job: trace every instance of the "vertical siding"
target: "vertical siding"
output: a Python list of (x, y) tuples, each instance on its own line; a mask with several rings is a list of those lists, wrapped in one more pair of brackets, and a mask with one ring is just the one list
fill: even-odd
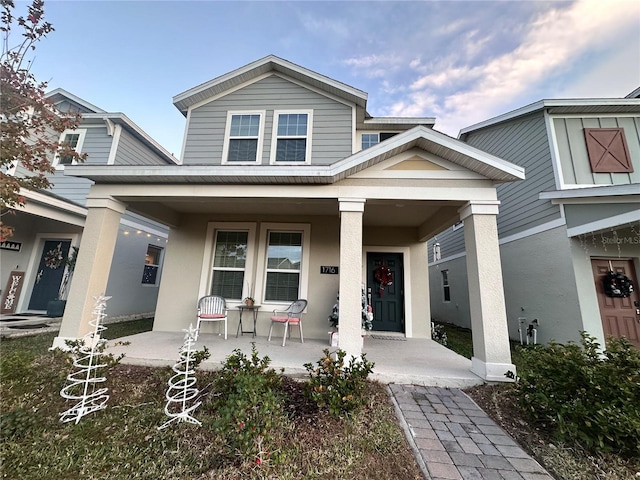
[[(562, 178), (565, 185), (615, 185), (635, 183), (640, 183), (640, 117), (626, 117), (605, 116), (601, 117), (558, 117), (553, 120), (562, 171)], [(623, 128), (634, 170), (630, 173), (593, 173), (590, 167), (584, 134), (584, 128)]]
[(220, 165), (221, 161), (225, 129), (228, 111), (243, 110), (266, 110), (266, 115), (263, 136), (263, 150), (261, 154), (261, 163), (267, 166), (269, 162), (273, 124), (273, 110), (313, 109), (312, 154), (312, 163), (317, 165), (330, 164), (352, 154), (352, 124), (351, 107), (314, 92), (275, 75), (272, 75), (218, 99), (194, 109), (191, 113), (186, 138), (183, 164), (203, 164)]
[(149, 149), (130, 133), (123, 128), (121, 132), (114, 163), (117, 165), (166, 165), (166, 163), (156, 154)]
[(509, 236), (546, 223), (560, 217), (559, 207), (545, 200), (538, 200), (539, 192), (556, 189), (550, 150), (543, 113), (536, 112), (508, 123), (490, 127), (468, 135), (466, 141), (473, 146), (525, 168), (526, 180), (497, 185), (498, 198), (501, 202), (498, 220), (498, 229), (500, 237)]

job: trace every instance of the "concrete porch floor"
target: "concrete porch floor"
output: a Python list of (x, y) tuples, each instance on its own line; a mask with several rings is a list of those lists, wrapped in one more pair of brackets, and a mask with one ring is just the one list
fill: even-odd
[[(389, 336), (379, 333), (386, 339), (374, 338), (369, 335), (364, 338), (364, 351), (367, 359), (375, 363), (374, 372), (371, 378), (386, 383), (407, 384), (456, 388), (464, 388), (483, 383), (482, 379), (471, 372), (471, 361), (429, 339), (415, 339)], [(250, 334), (238, 337), (229, 335), (227, 340), (217, 334), (201, 334), (195, 346), (196, 350), (206, 345), (212, 356), (202, 364), (201, 369), (219, 369), (222, 361), (237, 348), (249, 355), (251, 351), (251, 342), (255, 342), (259, 357), (267, 355), (271, 360), (271, 367), (278, 371), (283, 367), (288, 375), (302, 375), (307, 373), (303, 363), (317, 363), (326, 347), (331, 352), (337, 351), (337, 347), (329, 347), (328, 341), (308, 339), (302, 345), (295, 332), (285, 347), (281, 346), (282, 337), (273, 337), (270, 343), (266, 337), (258, 336), (254, 338)], [(149, 366), (173, 366), (178, 358), (178, 351), (184, 340), (184, 333), (152, 331), (125, 337), (109, 342), (107, 352), (115, 355), (126, 354), (121, 363)], [(131, 342), (120, 346), (119, 342)]]

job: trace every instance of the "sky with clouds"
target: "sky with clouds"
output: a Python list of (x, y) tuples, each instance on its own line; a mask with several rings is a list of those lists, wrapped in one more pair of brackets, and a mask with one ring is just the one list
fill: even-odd
[[(640, 86), (640, 2), (636, 0), (520, 1), (290, 1), (81, 1), (45, 0), (45, 17), (56, 29), (37, 46), (32, 70), (38, 79), (48, 81), (50, 89), (61, 87), (109, 112), (122, 112), (179, 158), (186, 120), (172, 104), (172, 96), (272, 53), (278, 56), (369, 93), (368, 112), (375, 116), (413, 116), (436, 117), (436, 129), (455, 137), (462, 128), (544, 98), (623, 97)], [(16, 13), (25, 12), (26, 2), (16, 1)]]

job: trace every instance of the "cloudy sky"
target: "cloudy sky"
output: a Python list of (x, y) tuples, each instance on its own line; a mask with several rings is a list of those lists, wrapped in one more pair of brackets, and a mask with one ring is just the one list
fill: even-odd
[[(36, 47), (33, 72), (51, 88), (61, 87), (109, 112), (122, 112), (179, 158), (185, 120), (172, 103), (172, 96), (272, 53), (369, 93), (368, 112), (375, 116), (436, 116), (436, 129), (455, 137), (462, 128), (544, 98), (623, 97), (640, 85), (640, 2), (636, 0), (536, 1), (359, 1), (344, 2), (188, 1), (77, 1), (45, 0), (45, 16), (57, 29)], [(16, 14), (24, 12), (26, 3), (18, 1)]]

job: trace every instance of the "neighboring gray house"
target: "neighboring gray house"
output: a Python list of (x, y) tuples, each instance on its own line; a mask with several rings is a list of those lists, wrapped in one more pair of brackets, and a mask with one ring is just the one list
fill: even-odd
[[(69, 288), (64, 288), (69, 271), (60, 260), (80, 245), (87, 215), (87, 197), (93, 182), (86, 179), (64, 176), (64, 170), (70, 167), (69, 160), (58, 156), (51, 160), (57, 171), (48, 177), (53, 185), (49, 190), (20, 192), (27, 200), (25, 207), (15, 209), (14, 214), (4, 220), (15, 228), (15, 235), (0, 245), (2, 304), (2, 314), (31, 313), (46, 313), (51, 300), (67, 296)], [(112, 269), (105, 293), (114, 297), (109, 301), (107, 312), (110, 317), (153, 313), (155, 309), (162, 262), (167, 240), (167, 230), (164, 226), (127, 211), (120, 221), (112, 265), (105, 265), (100, 268)], [(63, 132), (60, 139), (73, 144), (78, 152), (87, 154), (86, 165), (169, 165), (178, 163), (174, 158), (122, 113), (109, 113), (61, 89), (56, 89), (47, 95), (61, 111), (77, 111), (82, 113), (82, 119), (77, 129)], [(30, 174), (20, 165), (16, 165), (11, 173), (16, 176)]]
[[(498, 228), (510, 337), (518, 339), (519, 318), (525, 319), (525, 328), (538, 318), (537, 339), (543, 343), (553, 339), (562, 342), (579, 340), (581, 330), (587, 331), (604, 345), (606, 335), (625, 336), (640, 348), (640, 310), (637, 278), (640, 271), (640, 98), (618, 99), (544, 100), (461, 130), (459, 138), (471, 145), (526, 168), (527, 180), (497, 186), (500, 209)], [(430, 241), (429, 266), (433, 319), (470, 327), (470, 314), (466, 276), (466, 254), (461, 223), (441, 232)], [(635, 283), (635, 291), (625, 297), (618, 297), (604, 290), (604, 280), (610, 270), (624, 274)]]

